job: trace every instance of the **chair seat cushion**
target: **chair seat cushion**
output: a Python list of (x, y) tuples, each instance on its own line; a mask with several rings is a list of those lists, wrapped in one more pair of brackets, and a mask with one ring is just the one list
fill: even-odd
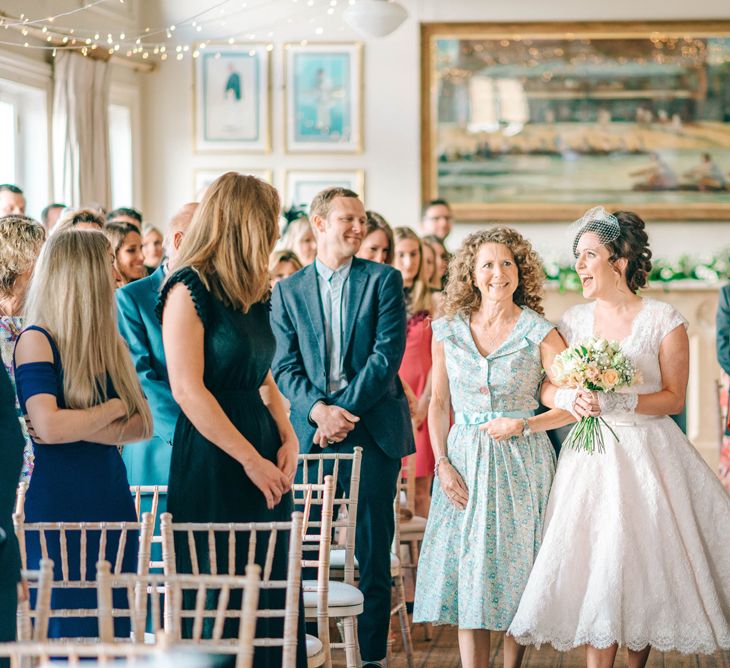
[[(345, 566), (346, 551), (342, 549), (332, 549), (330, 553), (330, 568), (334, 571), (340, 571), (344, 570)], [(397, 576), (400, 572), (400, 560), (397, 555), (390, 553), (390, 566), (391, 576)], [(354, 565), (356, 574), (360, 566), (359, 565), (356, 557), (354, 560)]]
[(427, 519), (419, 516), (413, 516), (412, 518), (406, 521), (401, 521), (400, 528), (401, 539), (405, 538), (406, 535), (417, 534), (423, 534), (425, 530), (427, 522)]
[(315, 657), (323, 652), (323, 645), (321, 641), (315, 636), (307, 634), (306, 637), (306, 645), (307, 657), (311, 658)]
[[(355, 586), (342, 582), (329, 580), (328, 606), (333, 615), (344, 616), (350, 616), (362, 613), (364, 599), (362, 592)], [(308, 618), (317, 614), (317, 582), (312, 580), (303, 580), (303, 593), (305, 613)]]

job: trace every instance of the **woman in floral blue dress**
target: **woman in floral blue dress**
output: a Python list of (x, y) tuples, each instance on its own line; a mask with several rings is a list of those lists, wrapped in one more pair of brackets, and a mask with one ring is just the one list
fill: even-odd
[[(433, 322), (432, 398), (429, 411), (430, 434), (436, 462), (433, 498), (418, 569), (414, 621), (457, 625), (462, 664), (466, 667), (488, 665), (491, 631), (506, 631), (516, 611), (540, 543), (543, 517), (555, 468), (555, 453), (544, 430), (570, 423), (574, 418), (567, 412), (556, 409), (534, 416), (544, 371), (566, 346), (552, 324), (543, 318), (541, 305), (543, 273), (539, 257), (525, 239), (511, 228), (496, 228), (470, 235), (450, 264), (444, 304), (445, 317)], [(523, 650), (509, 635), (504, 638), (504, 666), (520, 666)], [(450, 428), (450, 410), (454, 412), (454, 425)]]
[[(33, 219), (18, 215), (11, 215), (0, 218), (0, 356), (14, 388), (13, 353), (16, 341), (23, 327), (20, 313), (24, 302), (28, 284), (36, 260), (46, 237), (45, 229)], [(34, 458), (32, 445), (16, 396), (16, 409), (25, 441), (21, 477), (21, 481), (28, 481), (32, 472)]]

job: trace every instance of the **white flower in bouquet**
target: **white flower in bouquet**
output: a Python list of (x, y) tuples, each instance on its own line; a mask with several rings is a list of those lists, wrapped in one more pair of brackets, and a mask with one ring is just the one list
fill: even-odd
[[(641, 382), (640, 376), (631, 360), (623, 353), (618, 342), (592, 337), (582, 343), (568, 349), (557, 355), (551, 368), (556, 383), (562, 387), (583, 388), (592, 391), (614, 392)], [(572, 429), (566, 440), (568, 446), (591, 453), (606, 451), (601, 425), (609, 429), (618, 441), (615, 433), (602, 417), (583, 417)]]

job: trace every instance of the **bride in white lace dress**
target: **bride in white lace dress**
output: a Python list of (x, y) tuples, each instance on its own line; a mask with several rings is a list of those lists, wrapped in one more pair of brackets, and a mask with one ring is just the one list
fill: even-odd
[(576, 269), (581, 278), (584, 296), (594, 301), (569, 309), (558, 327), (571, 346), (593, 335), (617, 341), (642, 373), (642, 382), (624, 393), (592, 393), (547, 387), (542, 400), (580, 415), (602, 415), (618, 436), (618, 442), (604, 427), (605, 453), (592, 455), (565, 447), (561, 453), (546, 513), (542, 545), (509, 632), (522, 644), (549, 644), (562, 651), (587, 644), (587, 663), (592, 667), (612, 666), (619, 645), (628, 647), (630, 668), (645, 666), (651, 647), (688, 653), (711, 653), (720, 648), (730, 648), (730, 546), (725, 529), (730, 525), (730, 497), (671, 417), (683, 409), (689, 364), (689, 347), (685, 319), (669, 304), (635, 294), (646, 282), (651, 257), (643, 221), (632, 213), (618, 212), (613, 216), (595, 211), (575, 236)]

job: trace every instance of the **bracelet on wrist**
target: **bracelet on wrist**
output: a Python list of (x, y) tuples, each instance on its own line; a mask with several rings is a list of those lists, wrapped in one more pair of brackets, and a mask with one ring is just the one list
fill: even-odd
[(434, 476), (438, 478), (438, 472), (440, 464), (444, 461), (451, 463), (450, 462), (449, 457), (445, 455), (442, 455), (437, 458), (434, 468)]

